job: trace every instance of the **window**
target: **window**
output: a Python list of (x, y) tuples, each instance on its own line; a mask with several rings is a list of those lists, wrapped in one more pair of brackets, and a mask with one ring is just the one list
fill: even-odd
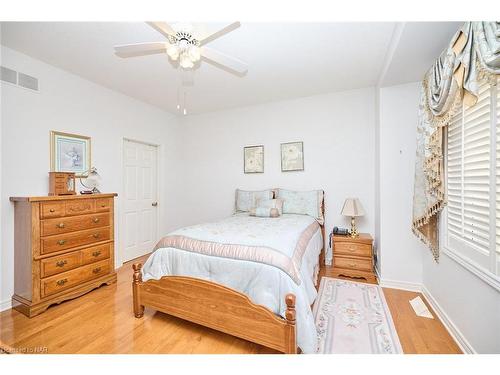
[(460, 256), (462, 260), (494, 275), (500, 275), (500, 89), (496, 86), (485, 83), (479, 87), (479, 95), (477, 103), (471, 107), (464, 107), (453, 118), (448, 126), (447, 147), (447, 198), (445, 242), (446, 249)]

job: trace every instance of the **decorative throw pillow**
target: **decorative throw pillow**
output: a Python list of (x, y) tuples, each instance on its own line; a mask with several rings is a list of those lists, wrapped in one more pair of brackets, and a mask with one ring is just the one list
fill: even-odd
[(257, 207), (250, 209), (249, 214), (250, 212), (250, 216), (265, 217), (267, 217), (276, 218), (280, 216), (279, 210), (277, 208), (265, 207)]
[(274, 208), (278, 209), (279, 215), (282, 215), (283, 211), (283, 199), (278, 198), (276, 199), (269, 199), (263, 200), (265, 199), (259, 199), (257, 202), (257, 207), (266, 208)]
[(324, 193), (322, 190), (304, 191), (294, 191), (282, 189), (278, 189), (278, 198), (283, 199), (283, 214), (303, 214), (311, 216), (318, 220), (322, 224), (324, 221), (322, 207)]
[(256, 207), (258, 200), (267, 200), (272, 199), (274, 194), (272, 190), (254, 191), (246, 191), (238, 189), (236, 191), (236, 200), (235, 204), (236, 208), (236, 212), (248, 212), (251, 208)]

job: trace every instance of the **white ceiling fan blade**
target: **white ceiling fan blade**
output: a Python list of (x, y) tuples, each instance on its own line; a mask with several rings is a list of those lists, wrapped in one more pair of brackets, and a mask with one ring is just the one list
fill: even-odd
[(167, 48), (168, 48), (169, 44), (165, 42), (152, 42), (148, 43), (140, 43), (121, 45), (114, 46), (116, 55), (123, 57), (131, 57), (147, 55), (155, 54), (160, 53), (165, 53)]
[(204, 45), (236, 29), (241, 26), (240, 22), (235, 22), (215, 32), (200, 40), (200, 45)]
[(147, 24), (163, 35), (168, 38), (168, 36), (175, 36), (176, 32), (168, 23), (164, 22), (146, 22)]
[(224, 54), (213, 49), (206, 47), (202, 47), (201, 50), (202, 57), (208, 62), (216, 66), (229, 71), (238, 75), (244, 75), (248, 70), (247, 64), (242, 61)]

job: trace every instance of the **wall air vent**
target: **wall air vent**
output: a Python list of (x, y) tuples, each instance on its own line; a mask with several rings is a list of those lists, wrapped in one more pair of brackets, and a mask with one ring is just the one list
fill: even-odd
[(20, 87), (34, 91), (39, 91), (39, 84), (38, 79), (34, 77), (11, 69), (0, 65), (0, 80)]
[(18, 74), (18, 85), (22, 87), (36, 91), (38, 91), (38, 79), (36, 78), (20, 72)]
[(17, 84), (17, 72), (11, 69), (1, 66), (0, 69), (0, 79), (3, 81), (13, 84)]

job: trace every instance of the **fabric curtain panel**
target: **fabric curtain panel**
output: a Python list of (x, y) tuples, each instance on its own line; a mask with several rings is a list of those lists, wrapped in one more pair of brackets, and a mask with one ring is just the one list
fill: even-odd
[(487, 80), (496, 85), (496, 76), (500, 74), (500, 22), (466, 22), (452, 39), (449, 45), (426, 74), (422, 83), (417, 130), (417, 145), (414, 188), (413, 211), (413, 231), (431, 250), (436, 261), (439, 259), (439, 214), (446, 203), (446, 192), (444, 178), (444, 165), (443, 144), (446, 127), (455, 113), (462, 108), (462, 105), (471, 106), (477, 102), (479, 81)]

